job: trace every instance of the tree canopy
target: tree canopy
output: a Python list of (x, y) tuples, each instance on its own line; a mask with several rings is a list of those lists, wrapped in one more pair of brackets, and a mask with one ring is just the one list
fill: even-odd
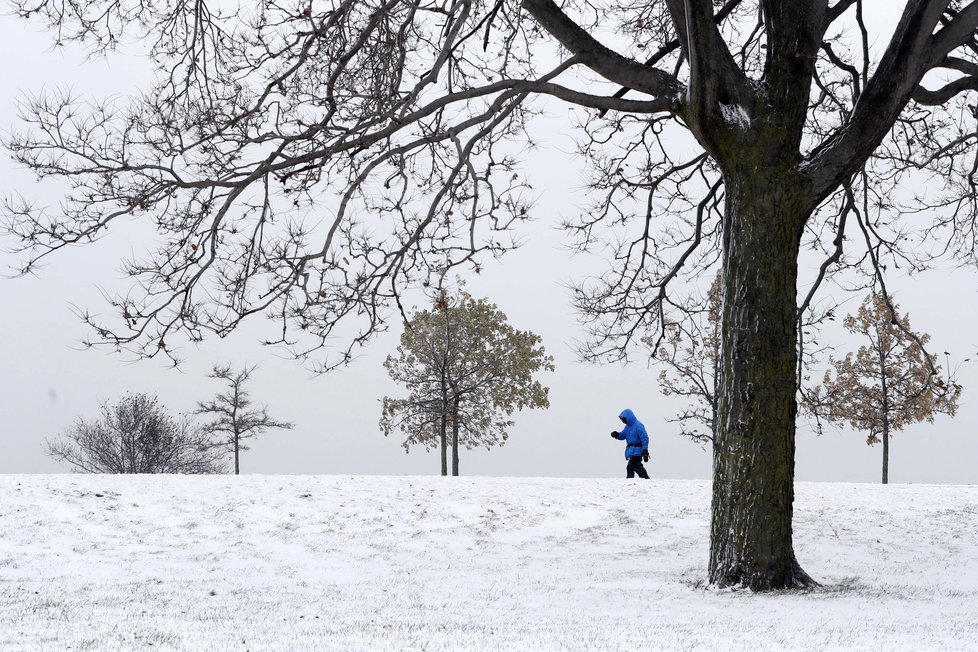
[(541, 370), (554, 371), (553, 358), (545, 354), (539, 335), (513, 328), (496, 305), (461, 292), (456, 297), (442, 293), (432, 310), (414, 311), (402, 334), (397, 356), (389, 356), (384, 364), (391, 378), (405, 386), (409, 396), (402, 398), (384, 397), (381, 427), (386, 436), (398, 429), (407, 435), (403, 445), (407, 451), (412, 445), (441, 448), (442, 475), (448, 474), (447, 453), (449, 438), (452, 451), (452, 475), (459, 475), (459, 445), (468, 448), (502, 446), (508, 438), (508, 429), (515, 423), (508, 418), (517, 410), (549, 407), (548, 388), (534, 377)]
[(820, 400), (823, 415), (835, 423), (846, 423), (856, 429), (867, 433), (867, 444), (883, 443), (882, 482), (888, 483), (890, 435), (911, 424), (923, 421), (932, 422), (936, 413), (955, 414), (962, 386), (943, 375), (935, 355), (926, 353), (923, 348), (931, 338), (927, 333), (917, 334), (911, 330), (908, 315), (898, 315), (894, 319), (890, 308), (881, 296), (870, 294), (863, 302), (856, 314), (846, 316), (844, 327), (865, 342), (854, 352), (847, 353), (843, 358), (830, 359), (831, 369), (825, 373)]

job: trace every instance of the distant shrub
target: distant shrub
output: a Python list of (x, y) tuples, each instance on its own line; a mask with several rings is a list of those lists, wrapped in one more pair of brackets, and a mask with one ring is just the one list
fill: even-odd
[(103, 403), (100, 407), (101, 417), (91, 422), (80, 417), (59, 437), (46, 443), (46, 451), (49, 456), (69, 464), (77, 472), (114, 474), (133, 473), (171, 473), (194, 474), (218, 473), (224, 471), (218, 460), (219, 453), (201, 430), (189, 418), (172, 416), (154, 395), (137, 393), (126, 395), (115, 404)]

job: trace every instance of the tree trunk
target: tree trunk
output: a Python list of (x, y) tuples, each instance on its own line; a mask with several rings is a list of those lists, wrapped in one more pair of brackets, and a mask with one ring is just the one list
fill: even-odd
[(237, 413), (240, 402), (240, 397), (239, 392), (240, 388), (240, 384), (236, 378), (232, 382), (233, 392), (231, 416), (231, 421), (233, 430), (234, 444), (235, 470), (235, 476), (240, 474), (239, 456), (240, 446), (240, 432), (237, 430), (239, 422)]
[(458, 419), (459, 403), (458, 399), (456, 399), (453, 406), (452, 433), (452, 476), (459, 476), (459, 452), (458, 448), (459, 442), (459, 423)]
[(883, 450), (882, 473), (882, 484), (888, 484), (888, 470), (889, 422), (888, 418), (889, 408), (886, 358), (884, 354), (884, 348), (881, 334), (880, 339), (879, 353), (881, 389), (882, 399), (882, 446)]
[(888, 468), (889, 446), (889, 430), (888, 417), (884, 413), (882, 433), (882, 448), (883, 452), (882, 471), (882, 484), (888, 484)]
[(804, 221), (813, 208), (788, 174), (781, 175), (763, 165), (747, 166), (736, 175), (725, 174), (725, 219), (723, 227), (723, 280), (722, 345), (716, 438), (714, 444), (713, 492), (709, 576), (711, 584), (721, 587), (743, 586), (757, 591), (814, 585), (796, 561), (792, 546), (792, 525), (796, 406), (797, 260)]
[(441, 463), (441, 476), (448, 476), (447, 450), (447, 415), (443, 412), (440, 422), (440, 441)]

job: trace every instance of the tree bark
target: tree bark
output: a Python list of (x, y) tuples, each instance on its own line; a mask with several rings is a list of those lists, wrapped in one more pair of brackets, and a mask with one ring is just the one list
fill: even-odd
[(441, 463), (441, 476), (448, 476), (447, 450), (447, 415), (443, 412), (440, 421), (440, 441)]
[(883, 450), (882, 473), (882, 484), (888, 484), (888, 473), (889, 421), (888, 417), (889, 407), (886, 357), (884, 353), (883, 337), (882, 332), (879, 336), (880, 340), (880, 350), (879, 354), (880, 368), (881, 390), (883, 402), (882, 409), (883, 414), (882, 427), (882, 446)]
[(453, 405), (452, 436), (452, 476), (459, 476), (459, 452), (458, 448), (459, 440), (459, 400), (456, 398)]
[(235, 476), (240, 474), (239, 458), (240, 442), (240, 433), (238, 430), (238, 407), (240, 404), (240, 383), (239, 378), (235, 377), (232, 381), (233, 393), (231, 416), (231, 422), (233, 427), (235, 467)]
[(771, 590), (815, 584), (797, 563), (792, 546), (792, 528), (796, 401), (797, 259), (804, 222), (814, 208), (788, 166), (766, 166), (765, 151), (752, 160), (745, 152), (745, 166), (734, 171), (725, 170), (725, 200), (722, 335), (718, 425), (714, 447), (713, 498), (709, 576), (713, 586), (741, 586), (756, 590)]
[(886, 414), (884, 415), (882, 434), (882, 447), (883, 451), (882, 472), (882, 484), (888, 484), (888, 469), (889, 447), (889, 429), (888, 418)]

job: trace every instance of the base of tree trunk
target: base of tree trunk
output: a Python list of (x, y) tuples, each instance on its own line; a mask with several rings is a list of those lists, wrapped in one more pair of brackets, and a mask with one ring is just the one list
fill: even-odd
[(757, 592), (763, 592), (784, 590), (817, 588), (822, 586), (804, 571), (797, 562), (793, 562), (791, 567), (785, 573), (772, 574), (767, 572), (761, 573), (746, 572), (742, 569), (734, 569), (720, 573), (718, 577), (711, 578), (710, 586), (719, 589), (747, 589)]

